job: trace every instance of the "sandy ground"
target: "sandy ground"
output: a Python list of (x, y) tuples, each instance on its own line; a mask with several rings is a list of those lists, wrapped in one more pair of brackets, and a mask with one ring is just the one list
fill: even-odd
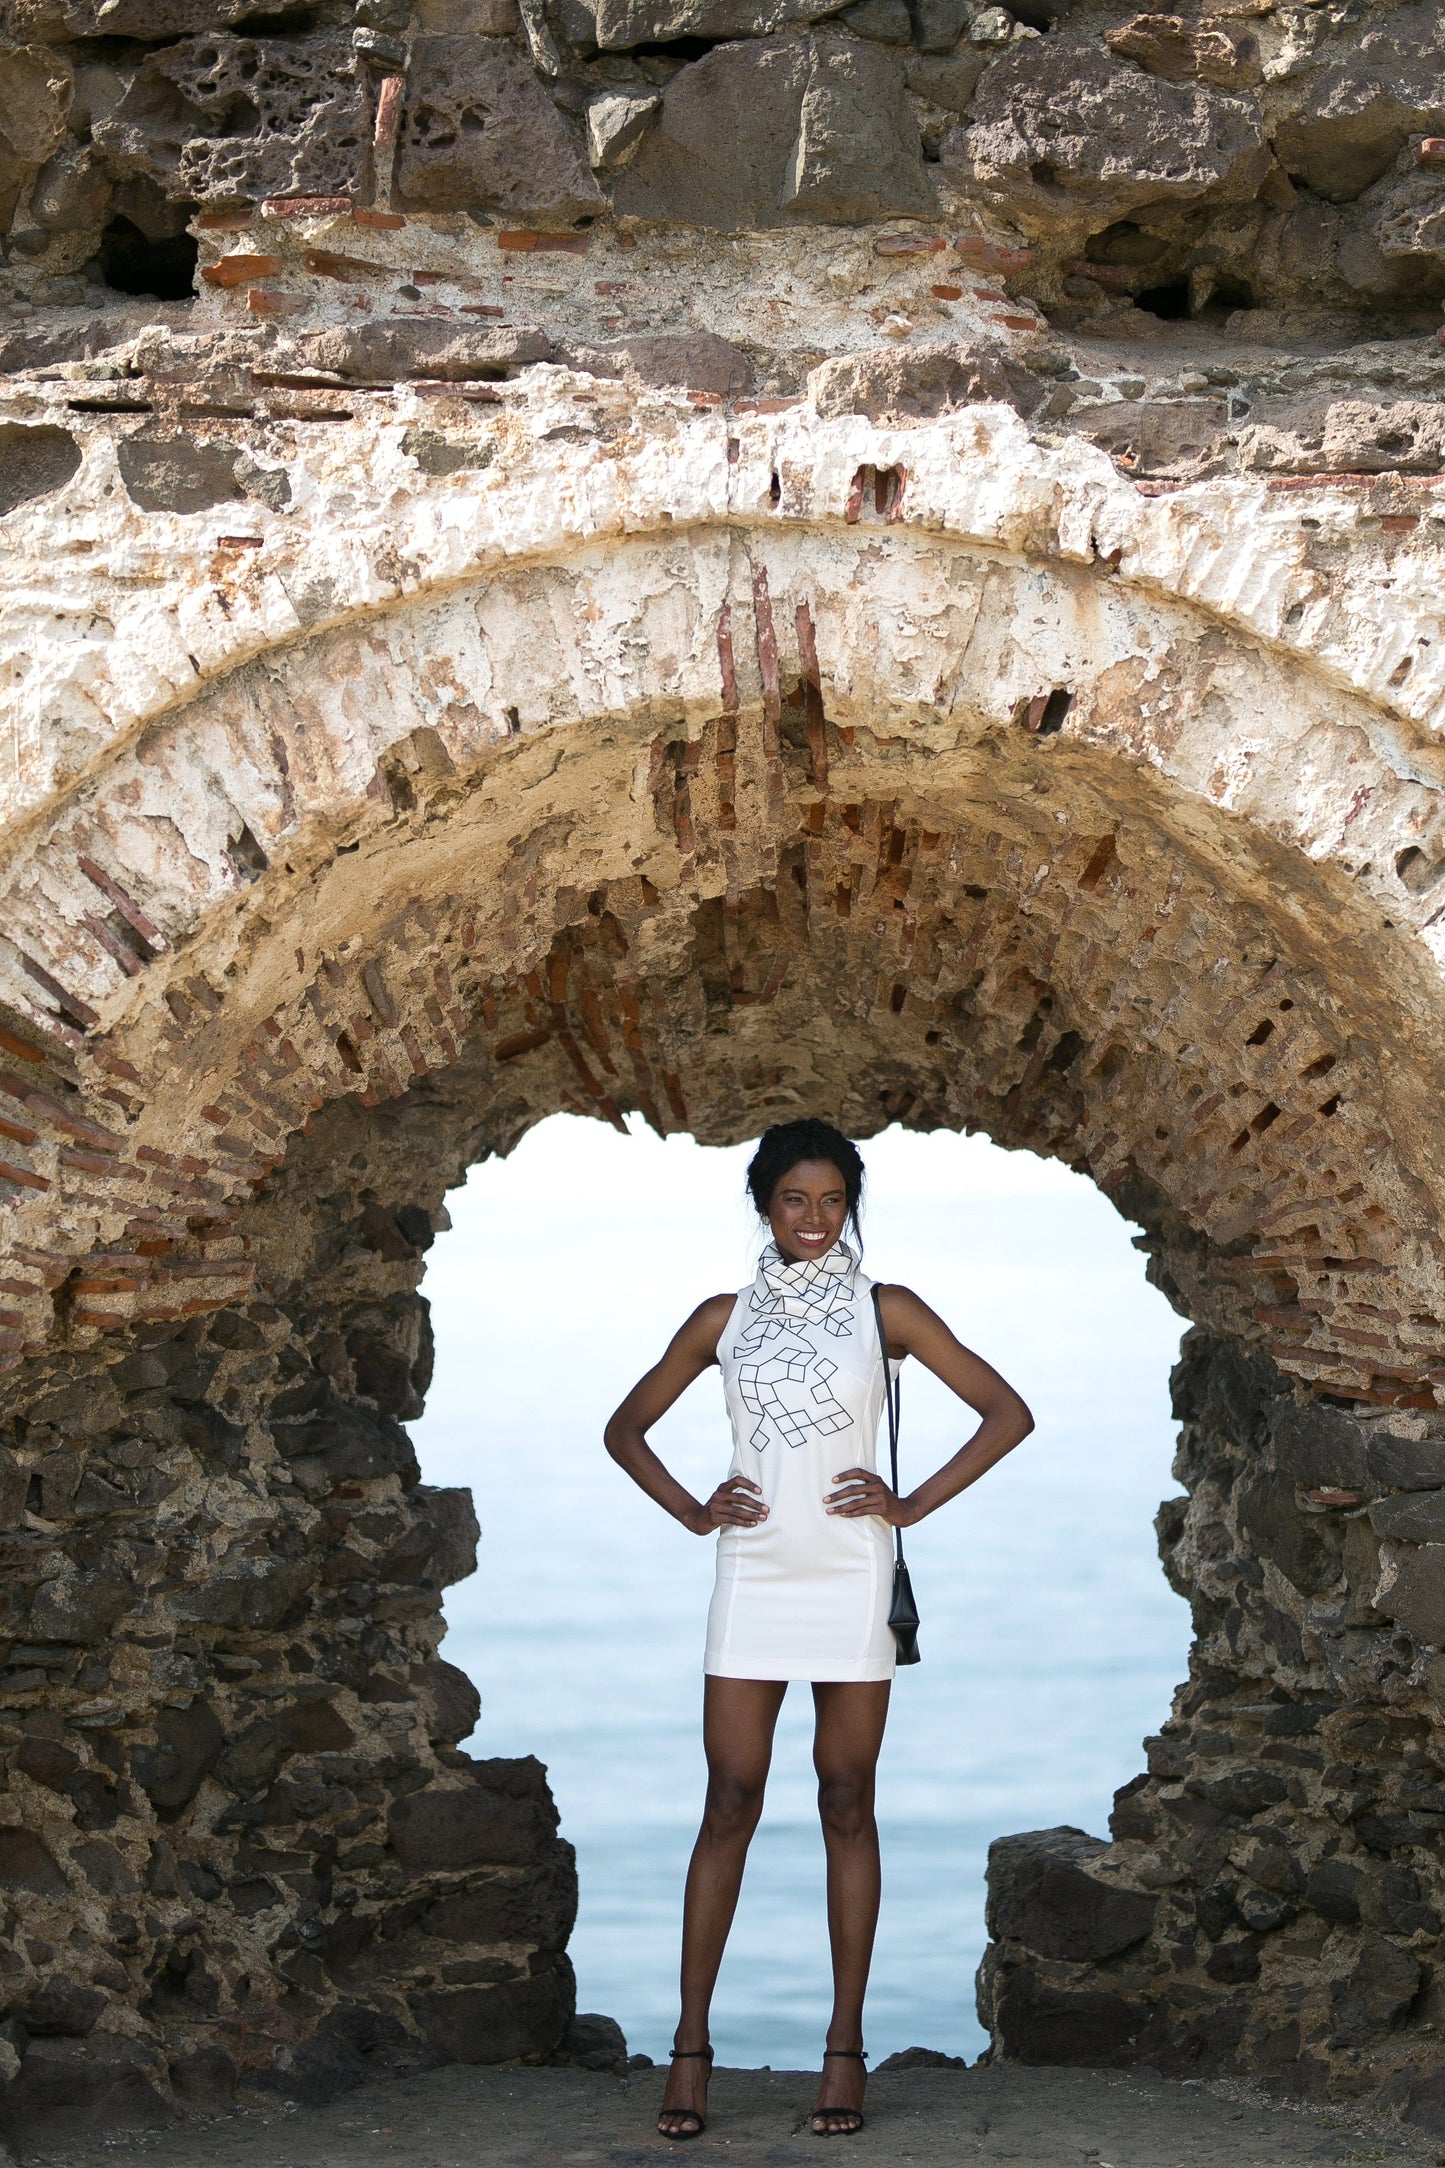
[(66, 2146), (30, 2145), (17, 2150), (27, 2168), (291, 2168), (637, 2168), (676, 2153), (695, 2168), (781, 2168), (818, 2160), (821, 2148), (835, 2148), (846, 2164), (913, 2162), (920, 2168), (983, 2168), (1010, 2161), (1034, 2168), (1312, 2168), (1325, 2163), (1391, 2162), (1414, 2168), (1445, 2163), (1445, 2143), (1414, 2132), (1364, 2125), (1343, 2114), (1266, 2105), (1233, 2086), (1170, 2083), (1145, 2073), (1010, 2069), (884, 2073), (870, 2084), (867, 2128), (853, 2139), (817, 2140), (806, 2129), (816, 2081), (810, 2073), (719, 2070), (713, 2080), (710, 2127), (684, 2150), (654, 2132), (664, 2073), (648, 2069), (624, 2079), (569, 2070), (451, 2068), (416, 2079), (369, 2086), (323, 2109), (241, 2113), (210, 2123)]

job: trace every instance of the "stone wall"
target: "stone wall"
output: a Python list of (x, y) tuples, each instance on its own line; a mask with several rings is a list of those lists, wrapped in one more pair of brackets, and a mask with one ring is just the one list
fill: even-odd
[(1445, 1526), (1445, 1429), (1329, 1404), (1301, 1405), (1269, 1361), (1193, 1331), (1174, 1376), (1175, 1411), (1184, 1423), (1175, 1471), (1189, 1493), (1160, 1508), (1160, 1548), (1171, 1583), (1191, 1601), (1196, 1637), (1188, 1678), (1160, 1735), (1146, 1742), (1149, 1769), (1117, 1793), (1108, 1845), (1070, 1828), (999, 1840), (990, 1855), (990, 1947), (979, 1978), (979, 2007), (1001, 2053), (1017, 2060), (1115, 2065), (1143, 2059), (1175, 2075), (1239, 2070), (1293, 2094), (1378, 2097), (1436, 2132), (1443, 2126), (1439, 2071), (1442, 1781), (1440, 1724), (1445, 1665), (1432, 1651), (1445, 1633), (1436, 1531)]
[(423, 0), (6, 2), (0, 56), (0, 821), (0, 1539), (9, 1567), (0, 1633), (0, 2075), (11, 2130), (38, 2131), (63, 2108), (117, 2122), (446, 2059), (572, 2054), (572, 1861), (536, 1763), (467, 1760), (475, 1692), (439, 1654), (441, 1591), (472, 1565), (469, 1500), (420, 1485), (407, 1433), (430, 1374), (421, 1267), (451, 1183), (558, 1107), (732, 1142), (786, 1111), (986, 1132), (1087, 1171), (1141, 1227), (1151, 1274), (1191, 1325), (1177, 1382), (1183, 1497), (1160, 1515), (1165, 1567), (1196, 1608), (1191, 1678), (1103, 1839), (1062, 1830), (1000, 1840), (981, 1993), (998, 2056), (1255, 2074), (1304, 2096), (1374, 2097), (1442, 2125), (1437, 2039), (1445, 1363), (1442, 937), (1441, 242), (1445, 18), (1432, 6), (1132, 8), (1057, 0)]

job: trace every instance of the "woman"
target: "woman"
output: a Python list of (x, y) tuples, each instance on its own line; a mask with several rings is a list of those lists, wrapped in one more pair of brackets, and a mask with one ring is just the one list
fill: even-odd
[[(705, 2128), (710, 2002), (763, 1799), (774, 1728), (788, 1682), (811, 1682), (835, 1994), (812, 2130), (818, 2136), (849, 2135), (863, 2127), (862, 2013), (881, 1889), (873, 1790), (896, 1653), (889, 1626), (892, 1527), (910, 1527), (973, 1483), (1029, 1433), (1033, 1419), (1020, 1397), (913, 1293), (900, 1285), (879, 1287), (888, 1357), (915, 1355), (983, 1419), (961, 1451), (906, 1497), (895, 1496), (875, 1470), (875, 1437), (886, 1385), (870, 1282), (858, 1269), (863, 1162), (854, 1144), (827, 1122), (800, 1119), (765, 1132), (747, 1173), (752, 1199), (772, 1233), (752, 1287), (704, 1301), (608, 1422), (607, 1451), (652, 1498), (694, 1534), (720, 1536), (705, 1656), (704, 1739), (708, 1770), (706, 1805), (685, 1888), (681, 2011), (658, 2129), (667, 2138), (692, 2139)], [(734, 1441), (731, 1472), (703, 1504), (671, 1476), (647, 1443), (647, 1431), (707, 1367), (720, 1364)]]

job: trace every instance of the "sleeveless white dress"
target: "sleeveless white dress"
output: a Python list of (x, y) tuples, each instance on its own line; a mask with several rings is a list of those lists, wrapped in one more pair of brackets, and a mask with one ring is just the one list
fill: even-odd
[(828, 1514), (824, 1499), (848, 1467), (876, 1468), (875, 1439), (884, 1403), (884, 1369), (871, 1293), (853, 1252), (841, 1242), (823, 1257), (789, 1265), (770, 1243), (752, 1285), (740, 1292), (717, 1346), (734, 1445), (730, 1472), (758, 1483), (770, 1517), (757, 1527), (721, 1530), (703, 1668), (711, 1675), (762, 1680), (827, 1682), (888, 1680), (895, 1671), (896, 1642), (887, 1624), (892, 1580), (892, 1530), (878, 1517), (847, 1518)]

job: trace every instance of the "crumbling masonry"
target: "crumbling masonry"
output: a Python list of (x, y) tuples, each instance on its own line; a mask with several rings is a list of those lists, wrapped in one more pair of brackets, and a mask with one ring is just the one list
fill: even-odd
[(1445, 9), (1229, 0), (1168, 15), (1088, 0), (414, 0), (5, 0), (0, 10), (0, 641), (6, 721), (0, 941), (0, 1763), (0, 2079), (11, 2134), (67, 2113), (115, 2123), (452, 2058), (547, 2057), (567, 2038), (574, 1869), (538, 1765), (467, 1759), (475, 1693), (438, 1652), (441, 1590), (472, 1566), (469, 1498), (421, 1486), (407, 1432), (430, 1375), (422, 1261), (462, 1172), (559, 1107), (730, 1142), (787, 1112), (984, 1131), (1087, 1171), (1144, 1230), (1152, 1275), (1190, 1323), (1176, 1380), (1183, 1493), (1159, 1518), (1166, 1571), (1195, 1607), (1191, 1675), (1102, 1841), (1058, 1830), (996, 1847), (981, 2001), (999, 2056), (1253, 2074), (1310, 2098), (1370, 2097), (1445, 2132), (1445, 1248), (1445, 802), (1445, 406)]

